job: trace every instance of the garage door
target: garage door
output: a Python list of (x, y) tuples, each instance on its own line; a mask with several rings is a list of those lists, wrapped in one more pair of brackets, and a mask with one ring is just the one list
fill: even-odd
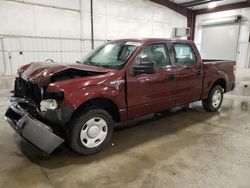
[(240, 26), (239, 23), (229, 23), (231, 24), (212, 25), (206, 26), (202, 26), (202, 41), (201, 50), (202, 56), (203, 58), (218, 59), (234, 60), (235, 62), (237, 55), (237, 50), (239, 35), (239, 30)]

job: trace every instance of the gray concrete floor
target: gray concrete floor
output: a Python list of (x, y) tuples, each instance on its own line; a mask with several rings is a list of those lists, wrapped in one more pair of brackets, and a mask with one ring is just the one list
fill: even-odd
[(10, 188), (15, 187), (56, 187), (60, 188), (77, 187), (141, 187), (145, 188), (150, 187), (188, 187), (192, 188), (199, 187), (227, 187), (233, 187), (246, 188), (250, 187), (250, 89), (239, 85), (234, 92), (225, 95), (223, 105), (220, 111), (215, 113), (207, 113), (202, 110), (200, 103), (192, 104), (191, 108), (187, 109), (177, 108), (158, 117), (149, 116), (137, 123), (133, 122), (123, 128), (117, 128), (110, 144), (103, 152), (90, 156), (79, 156), (72, 152), (64, 146), (50, 156), (46, 156), (35, 148), (21, 139), (4, 120), (3, 116), (8, 104), (8, 93), (11, 86), (11, 78), (0, 78), (0, 187)]

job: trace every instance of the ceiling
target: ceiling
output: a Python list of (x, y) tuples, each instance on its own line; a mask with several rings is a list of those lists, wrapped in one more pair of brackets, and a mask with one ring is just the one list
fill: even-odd
[[(180, 5), (193, 10), (196, 10), (208, 8), (209, 3), (213, 2), (218, 7), (222, 5), (227, 5), (236, 3), (245, 2), (248, 0), (209, 0), (211, 1), (207, 0), (169, 0), (176, 4)], [(190, 6), (186, 3), (191, 3), (191, 5)], [(202, 4), (199, 5), (195, 5), (199, 3), (200, 3)]]

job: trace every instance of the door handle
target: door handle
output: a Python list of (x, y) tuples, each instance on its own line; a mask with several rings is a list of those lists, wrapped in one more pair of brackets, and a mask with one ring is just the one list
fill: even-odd
[(203, 71), (200, 70), (196, 72), (197, 77), (198, 76), (202, 76), (203, 75)]
[(171, 80), (175, 80), (176, 78), (176, 74), (173, 73), (171, 74), (167, 77)]

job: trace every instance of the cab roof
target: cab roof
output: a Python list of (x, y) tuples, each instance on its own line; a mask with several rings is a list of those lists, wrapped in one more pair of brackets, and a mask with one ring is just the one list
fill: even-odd
[(128, 41), (135, 42), (145, 43), (152, 42), (177, 42), (184, 43), (182, 42), (189, 43), (193, 43), (193, 41), (187, 40), (174, 39), (162, 38), (138, 38), (140, 39), (132, 38), (126, 38), (128, 39), (123, 39), (113, 40), (109, 42), (114, 42), (125, 41), (130, 42)]

